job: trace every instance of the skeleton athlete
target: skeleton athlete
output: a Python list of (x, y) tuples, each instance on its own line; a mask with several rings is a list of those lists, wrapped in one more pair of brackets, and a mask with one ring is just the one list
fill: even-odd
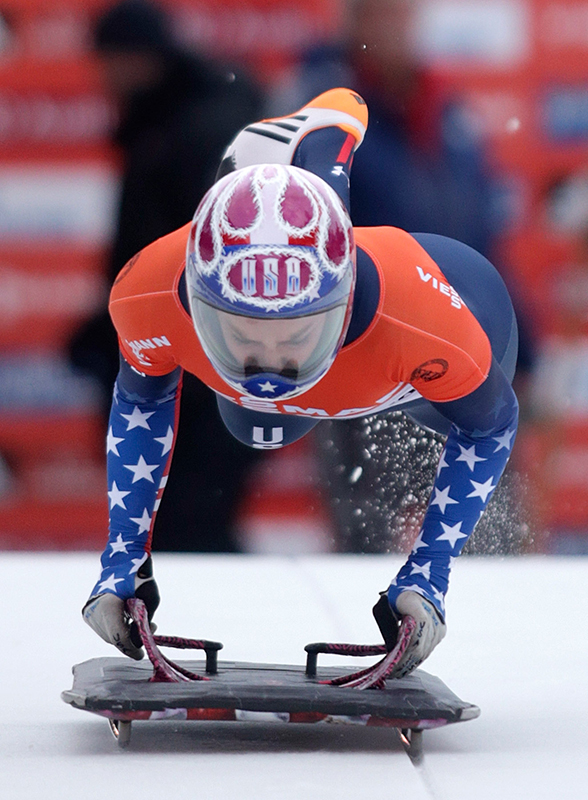
[(349, 216), (349, 178), (354, 152), (363, 140), (369, 114), (362, 98), (348, 89), (335, 89), (321, 95), (293, 115), (254, 124), (241, 131), (225, 153), (216, 182), (203, 198), (191, 223), (147, 246), (123, 268), (111, 292), (110, 311), (119, 336), (122, 365), (115, 386), (107, 442), (110, 531), (99, 578), (83, 611), (85, 620), (104, 639), (132, 658), (142, 658), (142, 648), (123, 605), (127, 598), (141, 597), (152, 617), (159, 600), (150, 557), (151, 532), (168, 475), (176, 432), (183, 370), (194, 374), (215, 392), (221, 416), (234, 437), (255, 448), (279, 448), (299, 439), (323, 419), (343, 419), (399, 409), (419, 424), (447, 436), (426, 514), (411, 554), (375, 607), (376, 617), (389, 650), (393, 647), (398, 622), (407, 614), (418, 622), (411, 641), (394, 674), (404, 676), (422, 662), (445, 635), (445, 597), (452, 565), (484, 511), (509, 458), (517, 428), (518, 404), (511, 386), (517, 354), (517, 324), (507, 289), (493, 266), (473, 248), (440, 235), (407, 232), (393, 227), (353, 228)]

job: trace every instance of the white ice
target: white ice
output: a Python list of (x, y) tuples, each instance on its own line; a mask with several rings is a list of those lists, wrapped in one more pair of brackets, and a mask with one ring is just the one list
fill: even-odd
[[(62, 703), (59, 692), (71, 686), (71, 665), (90, 658), (117, 654), (84, 626), (79, 610), (98, 572), (97, 554), (4, 554), (0, 555), (0, 678), (0, 797), (22, 800), (103, 800), (108, 797), (189, 800), (307, 800), (358, 800), (362, 798), (426, 800), (583, 800), (588, 794), (588, 560), (550, 557), (488, 558), (462, 557), (455, 566), (448, 601), (448, 636), (424, 666), (462, 698), (481, 707), (481, 718), (424, 733), (425, 759), (422, 768), (413, 767), (393, 730), (340, 726), (228, 722), (222, 723), (159, 721), (134, 723), (130, 749), (118, 749), (105, 720)], [(312, 641), (377, 642), (379, 638), (370, 611), (379, 590), (384, 589), (401, 562), (394, 556), (210, 556), (158, 554), (154, 563), (163, 601), (157, 616), (160, 633), (217, 639), (226, 645), (220, 656), (233, 660), (303, 663), (303, 644)]]

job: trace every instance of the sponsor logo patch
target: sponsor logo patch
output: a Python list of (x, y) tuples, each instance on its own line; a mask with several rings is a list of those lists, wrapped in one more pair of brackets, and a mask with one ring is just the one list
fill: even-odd
[(116, 278), (113, 285), (117, 285), (131, 270), (135, 265), (141, 255), (142, 251), (140, 251), (132, 257), (123, 267)]
[(427, 382), (439, 379), (445, 375), (448, 370), (449, 366), (447, 361), (443, 359), (432, 359), (422, 364), (415, 369), (411, 375), (411, 383), (420, 380)]
[(441, 281), (436, 277), (425, 271), (421, 267), (417, 265), (416, 268), (420, 278), (424, 283), (428, 283), (436, 290), (450, 298), (451, 306), (460, 310), (464, 304), (462, 299), (453, 287), (447, 283)]
[(161, 336), (137, 340), (125, 340), (126, 343), (140, 363), (146, 366), (150, 366), (152, 362), (146, 354), (142, 351), (156, 349), (162, 347), (171, 347), (171, 343), (166, 336)]

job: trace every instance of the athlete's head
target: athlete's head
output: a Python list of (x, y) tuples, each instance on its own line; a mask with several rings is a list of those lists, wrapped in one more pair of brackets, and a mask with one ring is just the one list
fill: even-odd
[(260, 165), (243, 168), (222, 178), (206, 194), (196, 212), (188, 240), (186, 272), (191, 312), (198, 338), (214, 368), (227, 383), (247, 395), (268, 399), (292, 397), (309, 389), (327, 372), (342, 344), (349, 323), (355, 279), (355, 251), (351, 221), (339, 197), (321, 178), (293, 166)]

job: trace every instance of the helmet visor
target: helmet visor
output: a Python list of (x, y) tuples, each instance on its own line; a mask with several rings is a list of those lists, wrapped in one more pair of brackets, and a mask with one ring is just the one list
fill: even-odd
[(301, 391), (315, 383), (329, 367), (338, 349), (346, 318), (347, 303), (343, 302), (327, 310), (303, 316), (284, 318), (270, 318), (248, 317), (221, 310), (193, 297), (192, 312), (197, 333), (208, 357), (219, 374), (231, 384), (241, 384), (258, 374), (272, 374), (286, 378), (299, 386)]

